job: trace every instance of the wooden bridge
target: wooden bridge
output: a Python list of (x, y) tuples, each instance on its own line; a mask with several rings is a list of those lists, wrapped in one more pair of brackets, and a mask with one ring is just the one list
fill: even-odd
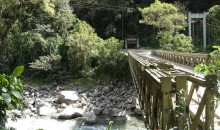
[(132, 76), (133, 81), (135, 85), (138, 98), (145, 120), (146, 127), (149, 129), (160, 129), (164, 130), (171, 129), (186, 130), (184, 129), (195, 130), (199, 129), (210, 130), (220, 130), (219, 123), (220, 125), (220, 117), (217, 110), (217, 97), (219, 97), (219, 93), (217, 89), (217, 75), (195, 75), (195, 71), (184, 71), (186, 70), (176, 68), (175, 65), (166, 62), (157, 58), (152, 58), (152, 55), (179, 63), (184, 65), (193, 66), (199, 63), (203, 63), (207, 61), (207, 55), (203, 55), (178, 53), (173, 53), (162, 51), (152, 51), (151, 55), (147, 55), (141, 51), (132, 51), (132, 50), (128, 52), (129, 56), (129, 64)]

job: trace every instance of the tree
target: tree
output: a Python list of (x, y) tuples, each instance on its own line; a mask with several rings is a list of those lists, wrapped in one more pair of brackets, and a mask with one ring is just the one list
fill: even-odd
[[(183, 34), (180, 33), (180, 31), (184, 30), (187, 24), (186, 23), (186, 16), (182, 13), (180, 12), (178, 8), (172, 5), (173, 4), (162, 3), (158, 0), (156, 0), (155, 3), (151, 4), (150, 7), (142, 8), (144, 9), (138, 9), (141, 11), (143, 18), (140, 22), (140, 23), (144, 23), (148, 25), (151, 25), (157, 29), (158, 29), (157, 38), (159, 39), (160, 45), (163, 49), (171, 51), (177, 51), (188, 52), (192, 51), (192, 48), (191, 39)], [(187, 49), (178, 49), (176, 46), (183, 48), (187, 47)]]
[(220, 37), (219, 39), (220, 31), (220, 6), (218, 5), (214, 5), (216, 6), (211, 7), (207, 13), (207, 30), (208, 40), (210, 45), (220, 45)]
[[(74, 9), (74, 12), (79, 19), (84, 20), (91, 25), (95, 29), (97, 33), (101, 38), (106, 39), (114, 36), (115, 37), (123, 40), (122, 38), (127, 36), (128, 35), (137, 35), (139, 32), (139, 27), (138, 23), (139, 13), (136, 8), (140, 6), (144, 6), (149, 5), (150, 1), (142, 1), (136, 0), (132, 1), (120, 0), (86, 0), (88, 1), (82, 0), (71, 0), (71, 5)], [(142, 26), (141, 29), (143, 28)]]
[[(51, 0), (44, 0), (43, 2), (36, 0), (28, 0), (24, 1), (16, 0), (0, 0), (0, 57), (1, 55), (0, 64), (0, 69), (4, 68), (4, 66), (8, 66), (13, 65), (12, 68), (16, 66), (14, 61), (20, 61), (16, 64), (20, 64), (24, 58), (33, 59), (25, 56), (26, 51), (32, 51), (28, 55), (32, 53), (33, 58), (35, 58), (40, 55), (44, 55), (44, 52), (41, 52), (41, 48), (48, 42), (44, 39), (48, 37), (50, 27), (51, 26), (47, 24), (55, 14), (55, 2)], [(45, 32), (46, 28), (48, 33), (39, 34), (37, 27), (43, 27)], [(36, 50), (35, 45), (39, 46)], [(26, 45), (32, 42), (32, 45)], [(27, 46), (29, 48), (23, 48)], [(31, 50), (30, 47), (34, 47)], [(37, 53), (35, 56), (35, 52)]]
[[(73, 9), (69, 5), (69, 0), (27, 0), (23, 1), (17, 0), (12, 0), (6, 1), (0, 0), (0, 30), (0, 49), (2, 49), (0, 52), (1, 59), (0, 60), (0, 71), (9, 72), (15, 66), (20, 65), (29, 66), (33, 72), (39, 72), (47, 77), (51, 74), (60, 76), (59, 71), (63, 74), (68, 71), (73, 75), (80, 75), (90, 69), (93, 70), (98, 68), (99, 59), (98, 54), (103, 50), (108, 50), (105, 45), (109, 43), (98, 36), (93, 28), (88, 24), (86, 22), (79, 19), (73, 14)], [(117, 43), (120, 43), (120, 47), (122, 43), (115, 38), (110, 45), (113, 47), (114, 45), (119, 46)], [(114, 56), (112, 62), (116, 62), (115, 67), (121, 60), (114, 60)], [(102, 55), (111, 57), (111, 55), (107, 53)], [(118, 53), (118, 55), (122, 55)], [(57, 74), (53, 73), (57, 72)]]

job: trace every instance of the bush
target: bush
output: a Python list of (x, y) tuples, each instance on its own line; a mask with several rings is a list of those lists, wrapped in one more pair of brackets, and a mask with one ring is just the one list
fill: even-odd
[(160, 32), (160, 34), (158, 36), (160, 45), (163, 50), (169, 51), (186, 52), (192, 52), (193, 50), (193, 45), (191, 44), (192, 40), (190, 37), (186, 36), (183, 34), (177, 34), (173, 35), (172, 32), (166, 31), (164, 32)]
[(58, 54), (52, 54), (50, 55), (44, 56), (40, 56), (39, 59), (36, 59), (35, 62), (30, 63), (30, 68), (42, 71), (47, 71), (45, 72), (57, 70), (58, 69), (54, 68), (60, 64), (61, 56)]
[(64, 44), (60, 46), (60, 47), (59, 51), (62, 57), (62, 63), (64, 63), (63, 66), (67, 68), (67, 70), (71, 72), (76, 75), (78, 75), (84, 70), (90, 70), (87, 68), (92, 68), (91, 63), (95, 60), (98, 55), (99, 50), (103, 45), (104, 41), (95, 34), (93, 28), (86, 23), (87, 22), (78, 21), (78, 22), (74, 27), (74, 28), (67, 37), (67, 38)]
[(16, 78), (19, 76), (23, 73), (24, 67), (25, 66), (19, 66), (17, 67), (16, 67), (10, 76), (4, 75), (6, 74), (0, 74), (0, 126), (4, 126), (5, 125), (6, 117), (6, 111), (7, 109), (16, 108), (22, 108), (22, 101), (23, 97), (22, 94), (23, 90), (23, 86), (20, 79)]
[[(204, 63), (199, 64), (194, 67), (194, 70), (199, 72), (203, 72), (205, 74), (211, 73), (212, 74), (218, 74), (218, 76), (220, 76), (219, 73), (220, 75), (220, 70), (219, 72), (220, 68), (220, 46), (216, 45), (217, 46), (212, 46), (213, 49), (216, 49), (214, 50), (211, 52), (210, 51), (209, 58), (206, 62), (207, 62), (206, 64)], [(208, 61), (212, 61), (210, 60), (214, 61), (212, 63), (208, 63)], [(220, 78), (220, 77), (217, 77), (219, 78)]]
[(123, 42), (118, 40), (119, 39), (111, 38), (110, 38), (106, 40), (105, 41), (104, 45), (99, 52), (98, 63), (98, 67), (96, 71), (97, 74), (99, 75), (103, 74), (113, 78), (119, 78), (117, 79), (123, 78), (127, 78), (128, 73), (129, 75), (129, 71), (127, 55), (121, 50), (123, 46)]

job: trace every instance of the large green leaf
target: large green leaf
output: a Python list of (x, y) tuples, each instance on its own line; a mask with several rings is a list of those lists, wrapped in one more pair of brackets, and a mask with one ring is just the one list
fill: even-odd
[(24, 70), (24, 66), (17, 66), (13, 71), (11, 75), (12, 79), (14, 77), (20, 76), (23, 72)]
[(12, 94), (19, 99), (23, 99), (22, 98), (21, 94), (17, 91), (14, 91), (13, 89)]
[(6, 93), (2, 93), (2, 96), (5, 102), (8, 104), (12, 101), (11, 100), (10, 94)]

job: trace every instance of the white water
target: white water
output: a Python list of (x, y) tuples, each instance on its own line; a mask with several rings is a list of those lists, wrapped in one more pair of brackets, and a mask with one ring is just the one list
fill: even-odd
[[(74, 120), (64, 120), (66, 121), (44, 118), (27, 118), (25, 119), (18, 119), (17, 121), (13, 121), (9, 120), (8, 119), (7, 128), (12, 127), (16, 129), (17, 130), (107, 130), (108, 126), (108, 124), (106, 121), (105, 123), (98, 121), (98, 123), (94, 125), (83, 125)], [(113, 121), (113, 123), (112, 130), (146, 130), (146, 128), (144, 126), (143, 120), (141, 120), (135, 117), (130, 117), (130, 120), (125, 121), (127, 122)]]

